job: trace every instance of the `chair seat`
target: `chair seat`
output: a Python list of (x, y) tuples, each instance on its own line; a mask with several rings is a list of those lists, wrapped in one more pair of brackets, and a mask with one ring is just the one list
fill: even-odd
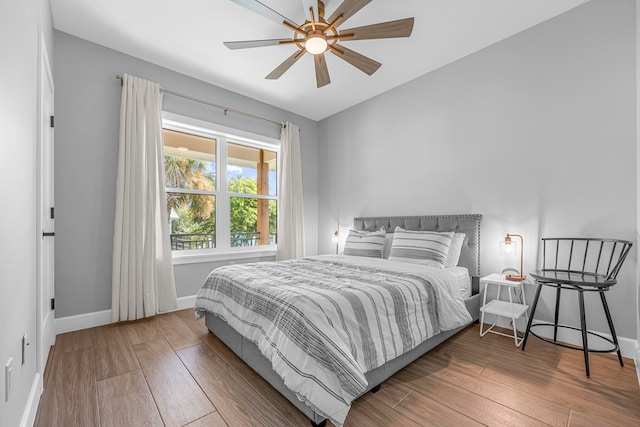
[(579, 271), (555, 270), (546, 269), (533, 271), (529, 274), (539, 283), (546, 284), (563, 284), (576, 286), (580, 287), (581, 286), (601, 288), (606, 288), (616, 284), (616, 279), (607, 278), (606, 275)]

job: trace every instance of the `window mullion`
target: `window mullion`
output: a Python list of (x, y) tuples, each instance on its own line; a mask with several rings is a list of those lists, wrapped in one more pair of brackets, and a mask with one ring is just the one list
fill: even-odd
[(210, 195), (217, 196), (217, 191), (201, 190), (195, 189), (181, 188), (166, 187), (166, 192), (173, 193), (195, 194)]
[(228, 249), (231, 247), (230, 242), (230, 199), (227, 190), (227, 137), (220, 137), (218, 147), (218, 162), (217, 166), (218, 170), (218, 196), (216, 201), (217, 207), (216, 211), (217, 219), (217, 247), (221, 249)]
[(276, 200), (279, 198), (276, 196), (264, 195), (248, 193), (237, 193), (229, 192), (226, 194), (230, 197), (237, 197), (242, 198), (257, 199)]

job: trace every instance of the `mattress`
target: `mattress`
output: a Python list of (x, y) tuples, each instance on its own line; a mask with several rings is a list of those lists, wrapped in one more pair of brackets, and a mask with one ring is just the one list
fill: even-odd
[(466, 267), (456, 266), (458, 267), (446, 268), (445, 270), (450, 272), (454, 275), (457, 285), (459, 289), (460, 297), (463, 299), (467, 299), (471, 294), (471, 280), (468, 269)]

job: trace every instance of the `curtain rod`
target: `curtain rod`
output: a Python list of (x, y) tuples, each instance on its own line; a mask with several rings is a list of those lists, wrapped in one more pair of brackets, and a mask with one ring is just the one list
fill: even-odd
[[(219, 105), (211, 103), (207, 101), (186, 95), (166, 89), (160, 88), (161, 91), (165, 93), (207, 105), (216, 108), (223, 110), (225, 115), (229, 112), (255, 119), (260, 120), (267, 122), (272, 123), (280, 127), (284, 127), (286, 125), (284, 123), (278, 122), (272, 120), (248, 113), (242, 111)], [(117, 73), (116, 78), (120, 80), (122, 85), (123, 76)]]

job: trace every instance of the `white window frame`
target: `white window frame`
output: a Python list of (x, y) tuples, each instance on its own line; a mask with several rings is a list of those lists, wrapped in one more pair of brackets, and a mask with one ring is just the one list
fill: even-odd
[[(279, 196), (254, 195), (231, 193), (227, 191), (227, 142), (235, 143), (252, 147), (276, 152), (278, 163), (280, 159), (280, 141), (274, 138), (264, 136), (173, 113), (163, 112), (162, 127), (166, 129), (212, 138), (216, 140), (216, 191), (207, 191), (167, 188), (166, 191), (195, 192), (202, 194), (214, 195), (216, 199), (216, 248), (172, 251), (173, 264), (182, 264), (239, 259), (270, 257), (275, 255), (277, 245), (264, 245), (244, 247), (231, 247), (230, 236), (230, 197), (240, 197), (275, 200), (279, 204)], [(278, 169), (277, 183), (280, 178)]]

